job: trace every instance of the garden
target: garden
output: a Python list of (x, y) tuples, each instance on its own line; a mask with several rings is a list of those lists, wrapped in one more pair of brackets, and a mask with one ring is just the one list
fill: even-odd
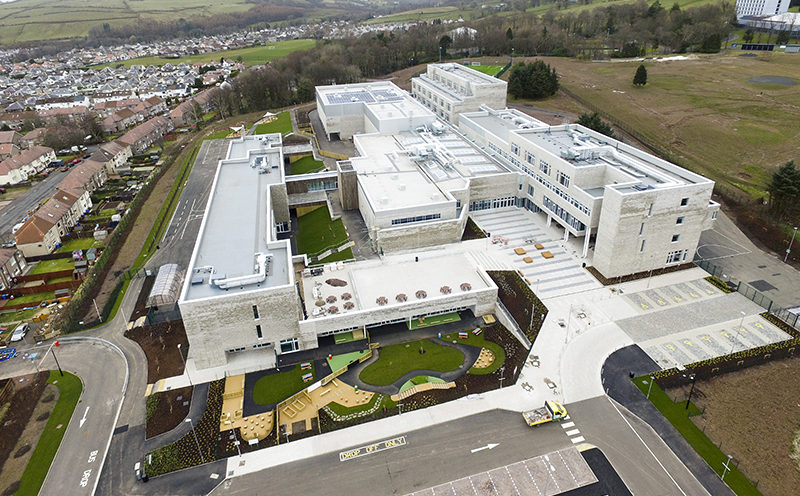
[(315, 371), (313, 362), (310, 362), (310, 369), (302, 369), (301, 364), (298, 364), (291, 369), (263, 376), (256, 381), (253, 387), (253, 399), (256, 404), (261, 405), (269, 405), (276, 404), (286, 399), (307, 387), (310, 383), (303, 380), (304, 375), (311, 373), (313, 379)]
[(419, 370), (428, 370), (446, 372), (457, 370), (464, 363), (464, 354), (457, 349), (435, 343), (431, 340), (426, 339), (382, 347), (379, 350), (379, 359), (365, 368), (360, 375), (360, 379), (366, 383), (378, 386), (384, 386), (392, 384), (408, 372)]
[(279, 133), (285, 136), (293, 131), (291, 117), (288, 111), (277, 114), (271, 121), (267, 117), (267, 122), (263, 122), (255, 126), (254, 134), (260, 134)]
[(185, 419), (189, 412), (193, 391), (193, 386), (184, 387), (156, 393), (149, 395), (146, 399), (146, 432), (145, 437), (150, 438), (169, 431), (175, 428)]
[(324, 162), (314, 159), (313, 155), (305, 155), (290, 163), (289, 170), (289, 175), (297, 175), (318, 172), (325, 169)]
[(310, 256), (315, 256), (327, 250), (340, 246), (348, 241), (348, 235), (341, 219), (331, 220), (327, 206), (321, 206), (302, 214), (298, 213), (298, 221), (297, 245), (298, 253), (304, 253)]

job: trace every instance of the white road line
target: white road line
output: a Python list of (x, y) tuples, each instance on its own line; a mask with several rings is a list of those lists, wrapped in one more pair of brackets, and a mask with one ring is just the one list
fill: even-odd
[(580, 430), (578, 429), (574, 429), (569, 431), (568, 432), (567, 430), (566, 435), (570, 437), (576, 435), (576, 434), (580, 434)]
[(580, 437), (572, 438), (571, 440), (572, 444), (577, 444), (582, 442), (586, 440), (585, 439), (583, 436), (578, 436)]
[(683, 496), (688, 496), (686, 492), (681, 487), (664, 466), (655, 454), (645, 442), (642, 438), (620, 411), (612, 399), (607, 396), (606, 398), (613, 407), (646, 449), (653, 457), (664, 472), (675, 485)]
[(561, 426), (564, 429), (570, 428), (575, 426), (575, 423), (570, 421), (571, 422), (562, 423)]

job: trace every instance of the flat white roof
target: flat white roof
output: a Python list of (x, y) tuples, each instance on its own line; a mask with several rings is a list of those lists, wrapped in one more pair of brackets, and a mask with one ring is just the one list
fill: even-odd
[(361, 83), (342, 85), (316, 86), (316, 90), (317, 94), (326, 105), (338, 105), (358, 103), (365, 103), (388, 102), (400, 100), (404, 98), (405, 92), (398, 87), (394, 83), (388, 82), (381, 82)]
[[(447, 255), (420, 259), (418, 263), (410, 256), (385, 257), (381, 262), (374, 260), (327, 266), (325, 271), (317, 276), (307, 276), (303, 278), (304, 299), (309, 319), (316, 318), (312, 314), (319, 299), (326, 303), (321, 306), (327, 309), (332, 305), (337, 307), (338, 313), (404, 305), (446, 296), (441, 291), (442, 286), (448, 286), (453, 294), (464, 293), (460, 285), (467, 282), (473, 291), (490, 287), (481, 276), (477, 267), (461, 252)], [(399, 302), (396, 298), (398, 294), (406, 294), (407, 302)], [(380, 305), (377, 301), (383, 295), (389, 302), (385, 305)], [(345, 310), (344, 305), (348, 300), (355, 306), (349, 310)], [(424, 291), (427, 296), (421, 299), (416, 296), (418, 290)], [(331, 303), (325, 301), (332, 296), (337, 299)], [(344, 294), (349, 294), (349, 299), (341, 298)]]
[[(188, 300), (222, 295), (232, 292), (244, 292), (288, 284), (290, 280), (289, 269), (290, 252), (286, 241), (276, 241), (272, 239), (272, 220), (269, 186), (284, 182), (280, 133), (267, 135), (249, 136), (230, 141), (227, 157), (219, 162), (211, 192), (186, 279), (183, 299)], [(222, 289), (211, 283), (213, 279), (228, 279), (255, 274), (258, 253), (272, 255), (265, 280), (255, 283)]]
[(458, 63), (443, 63), (439, 64), (429, 64), (429, 67), (433, 67), (454, 75), (457, 77), (474, 85), (501, 85), (506, 83), (502, 80), (494, 77)]

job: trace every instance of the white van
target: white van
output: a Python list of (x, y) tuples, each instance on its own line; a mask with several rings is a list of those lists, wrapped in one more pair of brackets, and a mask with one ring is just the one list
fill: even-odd
[(21, 341), (24, 337), (28, 331), (30, 327), (28, 323), (21, 323), (16, 327), (11, 336), (10, 341), (13, 342)]

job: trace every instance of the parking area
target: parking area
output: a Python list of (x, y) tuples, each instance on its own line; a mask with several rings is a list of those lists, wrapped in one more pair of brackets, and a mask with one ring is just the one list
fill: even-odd
[[(484, 249), (473, 251), (469, 253), (477, 263), (489, 270), (517, 270), (522, 274), (536, 294), (543, 298), (563, 295), (600, 287), (600, 283), (583, 268), (582, 264), (590, 265), (589, 260), (580, 258), (583, 240), (573, 237), (566, 243), (562, 242), (563, 230), (554, 223), (548, 229), (545, 216), (516, 208), (507, 208), (473, 212), (469, 214), (479, 227), (490, 233), (492, 237), (487, 239)], [(503, 239), (498, 242), (491, 243), (497, 235)]]
[(521, 496), (549, 496), (559, 494), (597, 482), (597, 479), (587, 463), (576, 448), (572, 447), (476, 474), (413, 493), (407, 496), (438, 496), (442, 495), (455, 496), (502, 496), (515, 494)]
[(683, 305), (723, 295), (720, 290), (702, 279), (689, 282), (680, 283), (658, 288), (648, 289), (642, 292), (626, 295), (625, 298), (638, 313), (643, 314), (656, 311), (663, 308)]

